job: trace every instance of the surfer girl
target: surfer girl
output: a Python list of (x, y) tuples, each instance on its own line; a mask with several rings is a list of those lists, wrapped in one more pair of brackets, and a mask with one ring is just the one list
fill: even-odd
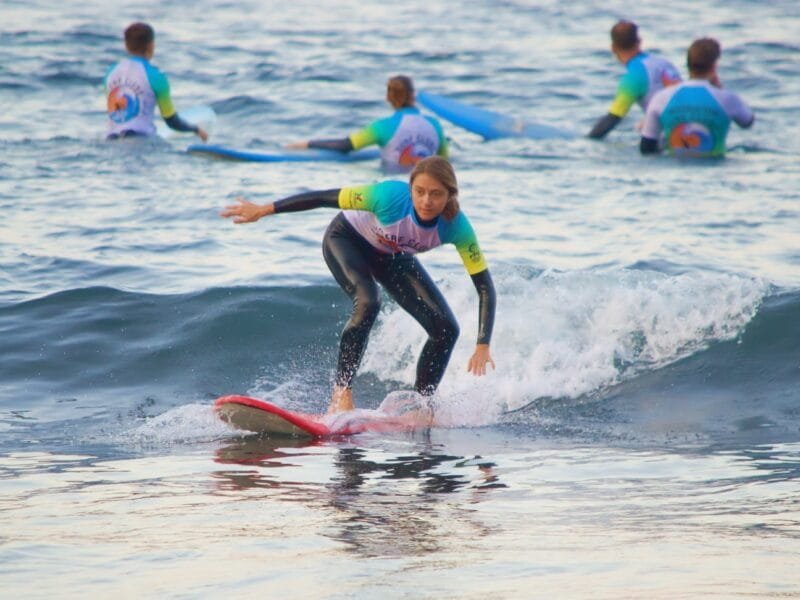
[(372, 145), (378, 145), (381, 149), (381, 160), (383, 168), (388, 171), (399, 172), (409, 172), (421, 158), (437, 155), (445, 158), (448, 154), (448, 146), (438, 119), (428, 116), (423, 116), (415, 104), (415, 93), (413, 83), (409, 77), (400, 75), (388, 80), (386, 99), (396, 111), (389, 117), (374, 121), (365, 128), (341, 139), (315, 140), (297, 142), (286, 146), (290, 149), (305, 149), (310, 148), (334, 150), (345, 153)]
[(237, 197), (238, 203), (226, 207), (221, 216), (233, 219), (234, 223), (249, 223), (277, 213), (302, 211), (325, 207), (343, 209), (328, 226), (322, 242), (323, 256), (336, 281), (352, 300), (352, 313), (341, 335), (336, 374), (329, 413), (351, 410), (353, 406), (351, 385), (365, 350), (369, 334), (380, 309), (379, 285), (426, 330), (428, 337), (417, 363), (415, 389), (421, 395), (432, 395), (440, 382), (459, 334), (459, 326), (444, 297), (415, 255), (446, 243), (454, 244), (479, 296), (479, 325), (476, 346), (466, 368), (475, 375), (484, 375), (489, 364), (495, 367), (489, 348), (495, 315), (496, 297), (492, 279), (470, 222), (459, 206), (457, 180), (451, 164), (442, 157), (429, 157), (418, 162), (411, 173), (409, 182), (388, 181), (367, 185), (301, 193), (262, 206)]

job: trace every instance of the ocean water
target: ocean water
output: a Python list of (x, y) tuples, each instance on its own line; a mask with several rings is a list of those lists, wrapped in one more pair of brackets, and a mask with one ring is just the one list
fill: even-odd
[[(795, 119), (800, 105), (800, 5), (793, 1), (709, 3), (498, 1), (385, 3), (376, 1), (139, 3), (6, 0), (0, 6), (0, 537), (0, 597), (575, 598), (800, 598), (800, 143)], [(242, 392), (312, 413), (325, 410), (340, 331), (350, 303), (325, 269), (319, 241), (334, 212), (321, 210), (235, 226), (218, 215), (239, 194), (262, 202), (300, 191), (385, 179), (376, 164), (252, 164), (216, 161), (183, 152), (193, 137), (105, 142), (102, 78), (122, 52), (121, 31), (133, 20), (148, 20), (158, 32), (155, 63), (169, 75), (177, 108), (207, 103), (218, 113), (212, 142), (248, 149), (276, 149), (296, 139), (342, 136), (390, 112), (383, 98), (388, 76), (408, 73), (419, 86), (502, 112), (584, 133), (606, 111), (622, 69), (608, 52), (608, 28), (622, 17), (638, 21), (645, 46), (683, 64), (688, 43), (708, 34), (722, 41), (721, 79), (753, 107), (758, 117), (752, 130), (731, 129), (726, 159), (696, 163), (638, 155), (637, 106), (606, 140), (483, 140), (445, 123), (465, 210), (475, 226), (499, 293), (492, 352), (498, 368), (480, 380), (465, 372), (477, 327), (477, 298), (453, 248), (440, 248), (421, 257), (460, 319), (462, 334), (436, 401), (443, 427), (415, 434), (370, 435), (315, 442), (247, 437), (225, 427), (210, 410), (216, 396)], [(356, 404), (373, 409), (393, 390), (410, 388), (423, 334), (407, 315), (386, 301), (355, 385)]]

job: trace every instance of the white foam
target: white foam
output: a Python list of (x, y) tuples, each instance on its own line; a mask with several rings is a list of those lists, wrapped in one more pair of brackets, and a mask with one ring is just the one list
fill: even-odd
[[(735, 338), (752, 318), (770, 286), (762, 280), (717, 273), (698, 272), (674, 275), (651, 271), (617, 269), (531, 275), (518, 270), (493, 274), (498, 295), (498, 308), (491, 352), (498, 369), (482, 379), (467, 373), (466, 366), (477, 335), (477, 299), (472, 283), (459, 272), (439, 283), (461, 324), (461, 336), (439, 391), (441, 410), (452, 410), (454, 419), (470, 421), (464, 425), (491, 421), (500, 411), (515, 409), (541, 397), (575, 397), (605, 388), (644, 370), (656, 369), (720, 341)], [(387, 380), (398, 380), (413, 387), (415, 364), (426, 335), (413, 319), (393, 303), (386, 303), (372, 336), (361, 370)]]
[[(330, 389), (327, 385), (321, 388), (319, 383), (310, 382), (313, 378), (312, 374), (308, 373), (303, 369), (298, 372), (291, 372), (287, 370), (286, 374), (282, 372), (278, 375), (259, 377), (251, 388), (244, 393), (253, 397), (264, 399), (300, 412), (319, 412), (322, 407), (327, 407), (330, 396)], [(279, 377), (285, 377), (285, 379), (279, 381)]]
[(157, 445), (211, 440), (230, 435), (232, 430), (215, 415), (212, 405), (207, 404), (189, 404), (173, 408), (159, 415), (149, 418), (145, 422), (134, 427), (121, 435), (126, 441), (143, 444), (153, 444)]

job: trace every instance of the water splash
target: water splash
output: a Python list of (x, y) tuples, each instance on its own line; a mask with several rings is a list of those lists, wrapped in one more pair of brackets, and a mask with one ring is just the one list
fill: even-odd
[[(470, 411), (480, 422), (503, 410), (512, 410), (543, 396), (573, 398), (608, 387), (642, 372), (654, 370), (719, 342), (737, 337), (752, 318), (770, 287), (763, 281), (734, 275), (700, 272), (671, 275), (653, 271), (620, 269), (608, 271), (546, 272), (535, 276), (519, 271), (504, 272), (495, 277), (500, 300), (491, 352), (499, 368), (484, 378), (476, 379), (465, 370), (476, 336), (476, 299), (470, 284), (455, 275), (440, 283), (461, 323), (462, 333), (439, 393), (458, 405), (457, 411)], [(403, 310), (392, 304), (383, 310), (362, 368), (382, 378), (413, 385), (415, 364), (425, 334)]]

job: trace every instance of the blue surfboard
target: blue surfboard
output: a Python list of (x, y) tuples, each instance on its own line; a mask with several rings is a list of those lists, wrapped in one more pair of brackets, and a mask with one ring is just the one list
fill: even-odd
[(327, 161), (350, 162), (372, 160), (380, 158), (380, 152), (376, 149), (362, 150), (346, 153), (322, 149), (300, 150), (296, 151), (292, 150), (261, 151), (245, 150), (238, 150), (224, 146), (207, 144), (194, 144), (187, 147), (187, 152), (225, 160), (252, 162), (306, 162)]
[(521, 137), (535, 139), (548, 139), (555, 138), (566, 139), (578, 137), (575, 133), (557, 127), (531, 122), (460, 102), (448, 97), (423, 91), (417, 93), (417, 100), (426, 108), (440, 117), (449, 121), (460, 127), (477, 134), (488, 140), (492, 140), (513, 137)]

